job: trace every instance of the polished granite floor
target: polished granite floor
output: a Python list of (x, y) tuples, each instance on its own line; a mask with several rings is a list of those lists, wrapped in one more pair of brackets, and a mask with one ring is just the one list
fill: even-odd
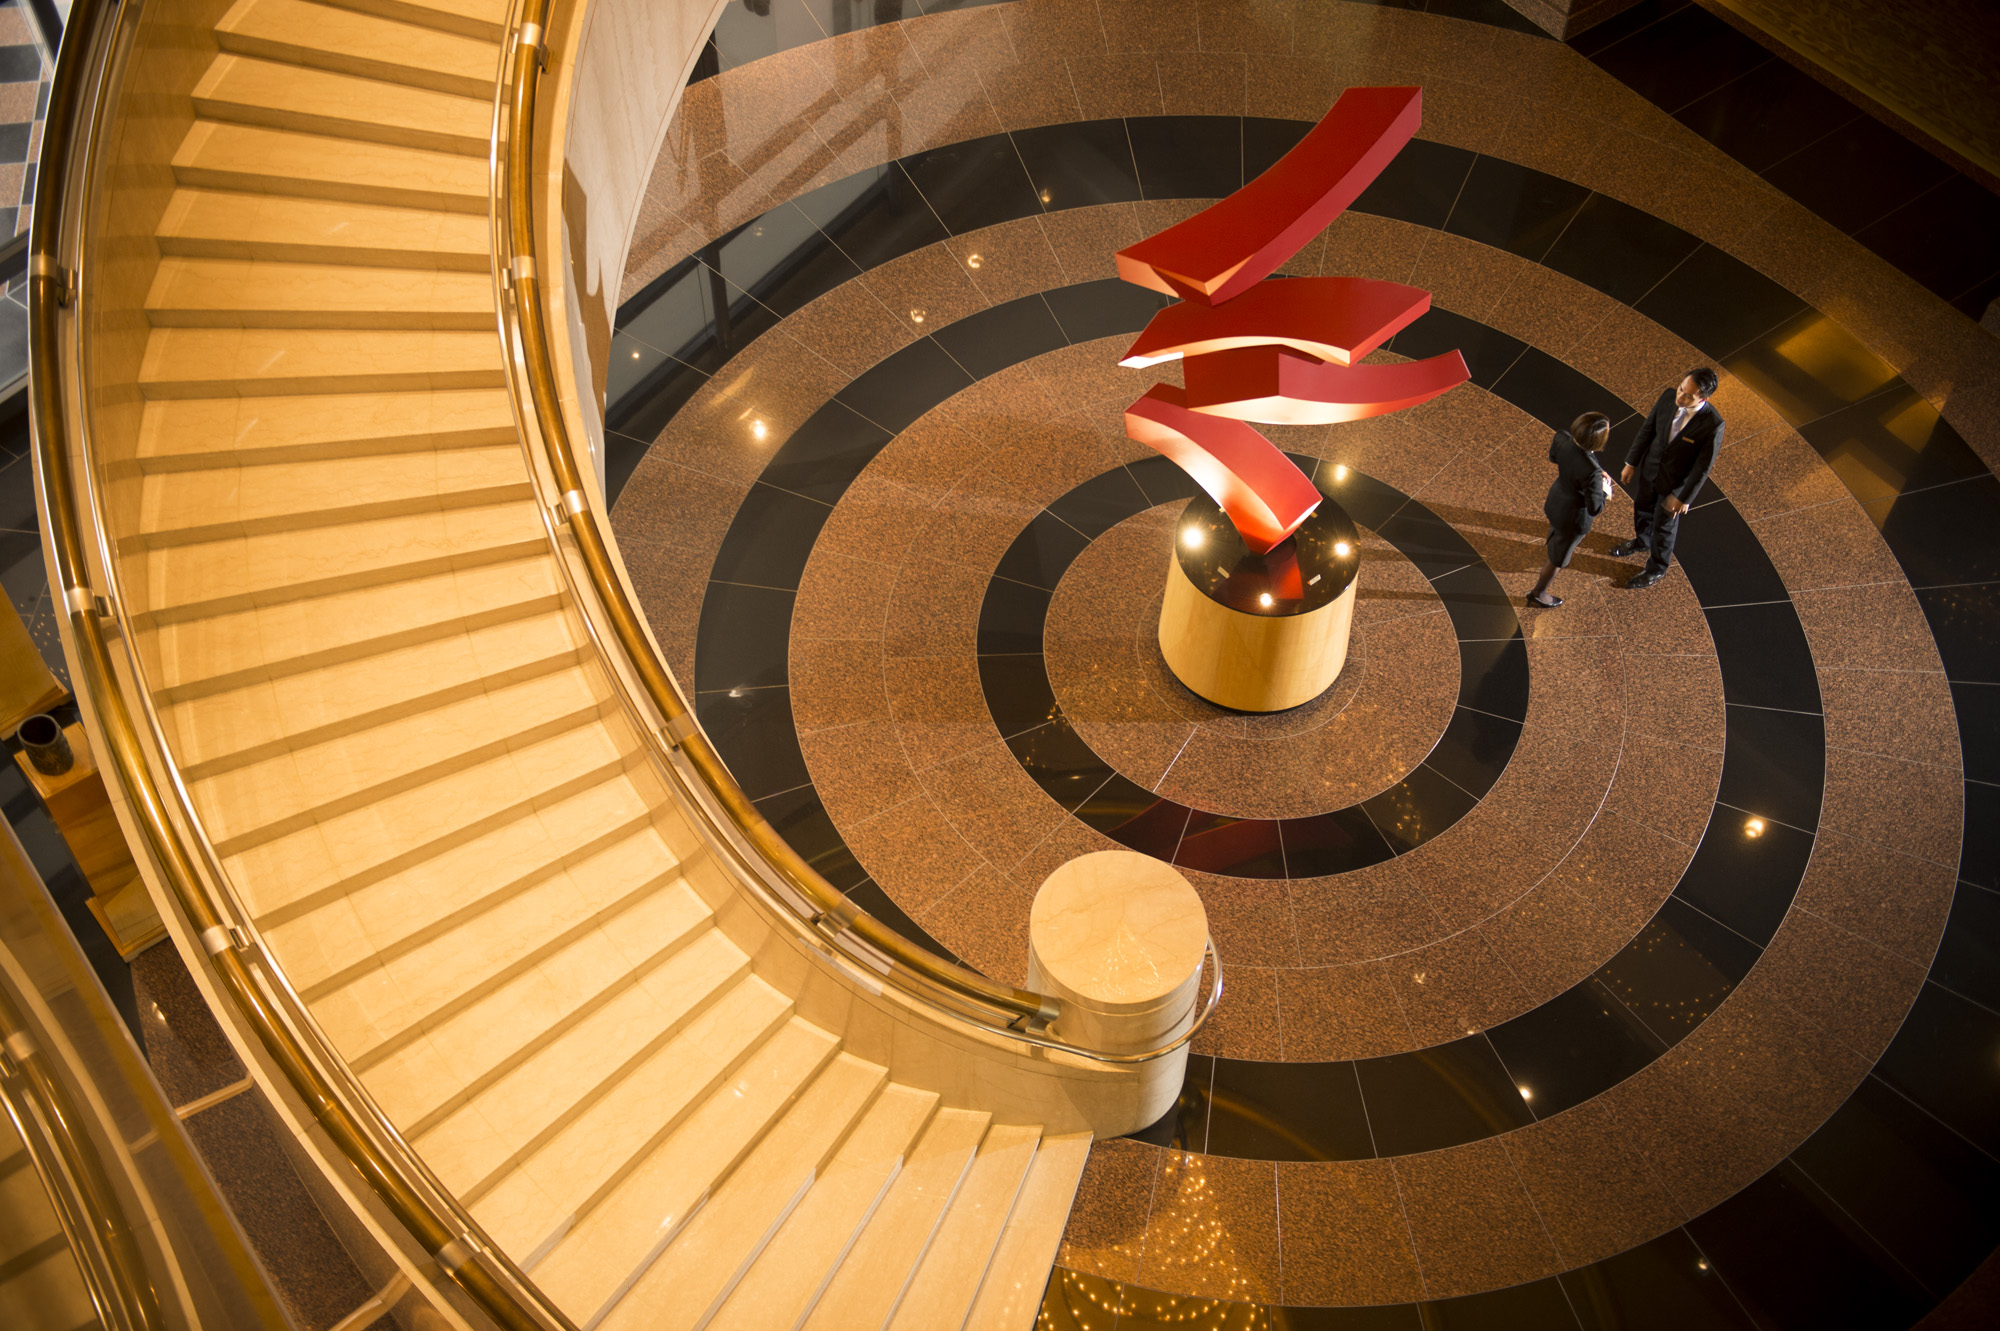
[[(1172, 1115), (1094, 1152), (1044, 1309), (1047, 1326), (1852, 1327), (1989, 1324), (1976, 1269), (2000, 1241), (2000, 597), (2000, 346), (1939, 289), (1901, 271), (1579, 52), (1503, 25), (1405, 6), (1017, 1), (873, 24), (729, 66), (692, 86), (644, 205), (614, 344), (607, 422), (616, 532), (654, 628), (724, 755), (761, 810), (838, 885), (919, 939), (1004, 979), (1023, 978), (1027, 905), (1044, 875), (1073, 854), (1123, 844), (1178, 863), (1202, 893), (1230, 985)], [(1464, 350), (1474, 382), (1411, 412), (1352, 425), (1272, 432), (1361, 525), (1364, 560), (1353, 658), (1324, 699), (1276, 718), (1225, 714), (1174, 684), (1149, 640), (1185, 480), (1123, 435), (1119, 413), (1157, 375), (1115, 365), (1157, 300), (1114, 279), (1109, 255), (1261, 171), (1350, 83), (1423, 83), (1423, 136), (1286, 271), (1376, 275), (1432, 289), (1436, 306), (1382, 355)], [(1613, 417), (1615, 450), (1660, 389), (1704, 361), (1723, 369), (1728, 442), (1661, 587), (1624, 593), (1622, 496), (1560, 583), (1561, 611), (1522, 605), (1540, 563), (1548, 429), (1590, 407)], [(1984, 262), (1943, 227), (1936, 262)]]

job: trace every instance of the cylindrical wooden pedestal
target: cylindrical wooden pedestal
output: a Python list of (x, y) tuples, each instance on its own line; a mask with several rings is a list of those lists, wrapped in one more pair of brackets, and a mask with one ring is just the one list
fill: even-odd
[(1179, 524), (1159, 622), (1158, 641), (1169, 668), (1190, 690), (1218, 705), (1246, 712), (1273, 712), (1300, 706), (1327, 690), (1344, 664), (1351, 630), (1359, 564), (1358, 534), (1347, 514), (1328, 497), (1294, 536), (1265, 555), (1252, 554), (1213, 500), (1200, 496), (1190, 503)]
[[(1189, 882), (1169, 865), (1150, 856), (1122, 850), (1091, 853), (1069, 861), (1049, 876), (1037, 893), (1030, 916), (1029, 987), (1061, 999), (1063, 1010), (1053, 1032), (1074, 1043), (1115, 1053), (1138, 1053), (1164, 1045), (1186, 1031), (1194, 1016), (1208, 931), (1204, 906)], [(1175, 1102), (1185, 1074), (1186, 1046), (1140, 1066), (1141, 1079), (1121, 1133), (1155, 1122)], [(1094, 1125), (1102, 1136), (1109, 1125)]]

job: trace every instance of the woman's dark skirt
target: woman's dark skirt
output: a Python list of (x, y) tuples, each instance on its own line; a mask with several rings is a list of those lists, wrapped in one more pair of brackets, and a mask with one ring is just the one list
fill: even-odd
[(1568, 567), (1574, 553), (1588, 533), (1584, 531), (1571, 531), (1560, 528), (1552, 528), (1546, 540), (1547, 558), (1558, 569)]

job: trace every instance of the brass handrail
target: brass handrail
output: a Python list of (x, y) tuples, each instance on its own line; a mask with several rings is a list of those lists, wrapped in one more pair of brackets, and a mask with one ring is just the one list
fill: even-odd
[(153, 1331), (166, 1325), (134, 1233), (91, 1138), (61, 1081), (54, 1075), (26, 1019), (4, 988), (0, 988), (0, 1097), (47, 1192), (100, 1321), (106, 1331)]
[(558, 494), (554, 515), (570, 531), (595, 600), (658, 718), (660, 739), (681, 755), (741, 839), (807, 906), (807, 924), (829, 936), (853, 935), (890, 962), (890, 976), (927, 1003), (932, 989), (950, 1000), (1000, 1014), (1002, 1034), (1040, 1047), (1116, 1064), (1147, 1062), (1180, 1049), (1206, 1024), (1221, 993), (1221, 968), (1211, 940), (1204, 949), (1204, 963), (1215, 966), (1210, 995), (1189, 1031), (1166, 1045), (1137, 1054), (1110, 1054), (1042, 1034), (1062, 1014), (1059, 999), (1005, 985), (921, 948), (859, 906), (826, 879), (775, 830), (745, 794), (697, 722), (649, 636), (618, 570), (583, 476), (562, 407), (540, 287), (534, 213), (534, 158), (538, 85), (547, 60), (546, 25), (552, 0), (525, 0), (516, 29), (504, 164), (495, 167), (506, 225), (495, 228), (504, 285), (511, 304), (532, 415)]
[(148, 858), (207, 955), (212, 976), (314, 1120), (389, 1212), (472, 1303), (506, 1331), (574, 1331), (574, 1327), (485, 1235), (449, 1194), (431, 1186), (428, 1172), (383, 1119), (367, 1127), (323, 1068), (345, 1065), (327, 1048), (308, 1049), (309, 1035), (283, 1013), (256, 980), (239, 933), (199, 870), (154, 777), (108, 646), (106, 628), (125, 629), (92, 582), (69, 460), (71, 442), (62, 350), (63, 313), (77, 298), (74, 269), (61, 262), (72, 244), (71, 173), (88, 166), (85, 97), (101, 98), (111, 62), (113, 33), (127, 0), (76, 0), (54, 76), (43, 133), (40, 176), (32, 213), (29, 261), (30, 405), (40, 509), (52, 552), (51, 587), (67, 612), (79, 693), (95, 711), (94, 746), (128, 805)]

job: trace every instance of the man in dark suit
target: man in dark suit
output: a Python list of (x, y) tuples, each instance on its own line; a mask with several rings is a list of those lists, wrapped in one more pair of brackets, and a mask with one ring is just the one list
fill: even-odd
[(1640, 427), (1619, 478), (1633, 497), (1635, 537), (1610, 551), (1615, 558), (1647, 552), (1647, 565), (1626, 584), (1627, 589), (1640, 590), (1658, 583), (1671, 564), (1679, 517), (1691, 507), (1707, 478), (1723, 437), (1724, 421), (1708, 400), (1719, 384), (1715, 370), (1704, 366), (1690, 371), (1675, 388), (1663, 393)]

